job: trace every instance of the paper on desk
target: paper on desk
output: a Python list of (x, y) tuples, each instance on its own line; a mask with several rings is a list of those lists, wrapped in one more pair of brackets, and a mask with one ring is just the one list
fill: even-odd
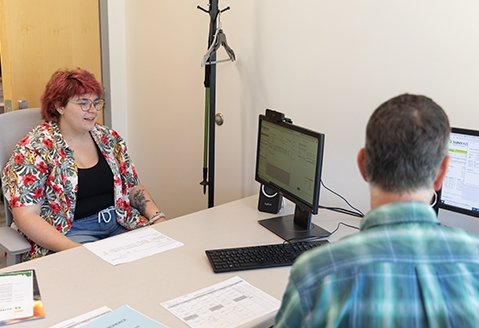
[(280, 301), (236, 276), (221, 283), (205, 288), (184, 296), (162, 303), (160, 304), (192, 328), (206, 327), (211, 328), (219, 327), (223, 328), (232, 327), (236, 327), (249, 322), (264, 315), (275, 312), (279, 309)]
[(50, 327), (51, 328), (79, 328), (94, 320), (103, 315), (112, 311), (109, 307), (104, 306), (86, 313), (64, 321), (60, 323)]
[(0, 322), (9, 319), (15, 319), (25, 317), (29, 317), (33, 315), (33, 285), (32, 274), (28, 275), (21, 273), (13, 273), (11, 274), (5, 274), (0, 277)]
[(167, 236), (152, 228), (143, 228), (91, 243), (84, 244), (85, 247), (95, 254), (113, 265), (116, 265), (129, 262), (155, 254), (163, 252), (183, 245), (183, 243), (177, 241)]
[(7, 272), (0, 274), (0, 326), (17, 323), (24, 321), (43, 318), (45, 315), (37, 280), (35, 270), (26, 270), (22, 271)]
[(107, 327), (124, 328), (167, 328), (167, 327), (130, 307), (128, 305), (124, 305), (102, 316), (82, 327), (87, 328), (103, 328)]

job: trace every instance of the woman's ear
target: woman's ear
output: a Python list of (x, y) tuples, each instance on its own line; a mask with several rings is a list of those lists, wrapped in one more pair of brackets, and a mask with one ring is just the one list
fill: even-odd
[(64, 114), (64, 107), (57, 107), (56, 109), (59, 114), (62, 115)]
[(366, 182), (368, 181), (365, 168), (365, 156), (366, 156), (364, 148), (361, 148), (358, 153), (357, 158), (357, 164), (360, 172), (363, 178)]

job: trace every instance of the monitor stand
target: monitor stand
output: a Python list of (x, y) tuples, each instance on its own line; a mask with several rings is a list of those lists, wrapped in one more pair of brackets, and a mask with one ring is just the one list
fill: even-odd
[(294, 215), (287, 215), (285, 216), (276, 217), (268, 219), (261, 220), (257, 221), (263, 226), (285, 240), (297, 240), (314, 237), (323, 238), (328, 237), (330, 233), (309, 221), (309, 230), (299, 225), (294, 222)]

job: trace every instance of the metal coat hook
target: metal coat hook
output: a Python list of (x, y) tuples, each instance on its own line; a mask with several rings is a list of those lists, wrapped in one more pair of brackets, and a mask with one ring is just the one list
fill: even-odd
[[(205, 109), (204, 132), (203, 172), (203, 178), (200, 184), (203, 188), (203, 193), (208, 192), (208, 207), (214, 207), (215, 169), (215, 125), (221, 126), (224, 122), (222, 113), (216, 113), (216, 63), (222, 61), (231, 61), (235, 60), (235, 55), (232, 49), (228, 46), (225, 35), (221, 27), (221, 13), (230, 10), (229, 6), (220, 10), (218, 5), (219, 0), (209, 0), (208, 9), (206, 9), (197, 4), (198, 9), (209, 15), (210, 21), (208, 37), (208, 52), (203, 56), (202, 65), (205, 69), (205, 77), (204, 81), (205, 91)], [(216, 50), (223, 46), (230, 59), (216, 60)]]

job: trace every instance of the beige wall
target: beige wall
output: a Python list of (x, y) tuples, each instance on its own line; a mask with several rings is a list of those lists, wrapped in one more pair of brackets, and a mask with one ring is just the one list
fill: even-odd
[[(283, 111), (298, 124), (326, 133), (326, 142), (323, 178), (326, 185), (343, 195), (363, 210), (368, 210), (367, 187), (358, 174), (355, 163), (356, 151), (362, 146), (365, 125), (372, 110), (389, 97), (405, 92), (422, 93), (430, 96), (446, 109), (453, 125), (479, 129), (479, 99), (476, 95), (479, 82), (479, 23), (479, 3), (472, 1), (435, 0), (335, 1), (318, 0), (296, 1), (253, 0), (233, 1), (220, 1), (221, 8), (230, 5), (232, 9), (222, 16), (223, 28), (238, 58), (237, 62), (218, 65), (218, 111), (225, 113), (225, 124), (217, 129), (216, 204), (255, 193), (259, 185), (253, 180), (257, 117), (266, 107)], [(120, 70), (126, 79), (125, 94), (113, 94), (113, 99), (124, 99), (128, 104), (126, 112), (113, 121), (127, 129), (129, 148), (143, 180), (149, 186), (159, 203), (172, 217), (207, 207), (207, 199), (198, 183), (201, 179), (203, 111), (204, 106), (202, 57), (206, 49), (208, 17), (195, 8), (197, 3), (172, 0), (136, 0), (132, 1), (110, 1), (110, 6), (120, 6), (125, 13), (125, 42), (110, 50), (111, 54), (124, 52), (126, 69), (118, 64), (116, 75)], [(324, 205), (344, 205), (323, 189), (321, 200)]]

